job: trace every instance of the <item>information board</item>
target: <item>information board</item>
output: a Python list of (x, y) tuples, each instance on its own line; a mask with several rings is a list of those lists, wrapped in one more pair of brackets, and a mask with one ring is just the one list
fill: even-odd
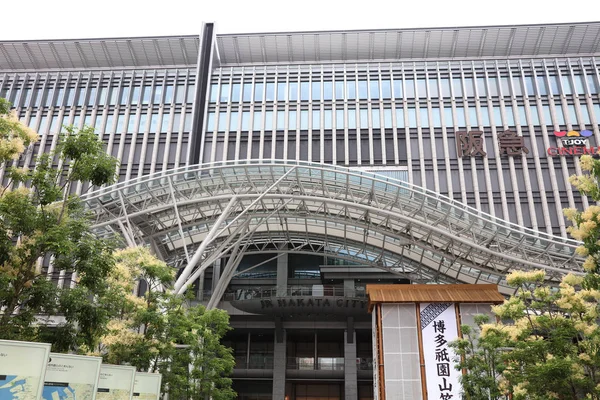
[(37, 400), (41, 399), (45, 375), (51, 344), (0, 340), (0, 400), (19, 400), (23, 399), (32, 400)]
[(162, 375), (157, 373), (143, 373), (137, 372), (135, 378), (134, 391), (133, 396), (133, 400), (158, 400), (160, 395), (161, 381)]
[(84, 399), (95, 400), (98, 386), (98, 381), (102, 359), (99, 357), (93, 357), (63, 354), (51, 353), (46, 371), (44, 386), (42, 397), (45, 400), (71, 400)]
[(100, 371), (96, 400), (131, 400), (132, 398), (135, 375), (135, 367), (126, 366), (102, 365)]

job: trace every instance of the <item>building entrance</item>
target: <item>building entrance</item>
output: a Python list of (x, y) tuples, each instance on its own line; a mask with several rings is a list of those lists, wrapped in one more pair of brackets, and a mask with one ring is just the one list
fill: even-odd
[(339, 400), (343, 399), (343, 383), (314, 384), (312, 383), (297, 383), (293, 385), (293, 397), (286, 400)]

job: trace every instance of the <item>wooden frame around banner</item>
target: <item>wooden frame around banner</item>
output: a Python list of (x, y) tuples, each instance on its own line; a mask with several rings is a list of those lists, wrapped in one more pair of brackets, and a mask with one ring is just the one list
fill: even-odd
[(415, 303), (415, 308), (417, 323), (418, 344), (419, 350), (419, 357), (420, 369), (422, 392), (422, 399), (427, 400), (428, 398), (427, 388), (426, 375), (424, 355), (422, 335), (421, 327), (420, 306), (421, 303)]
[(377, 345), (378, 349), (377, 354), (378, 384), (379, 400), (386, 400), (385, 387), (384, 362), (383, 342), (382, 321), (382, 306), (380, 303), (376, 308), (376, 317), (377, 321), (375, 329), (376, 329)]

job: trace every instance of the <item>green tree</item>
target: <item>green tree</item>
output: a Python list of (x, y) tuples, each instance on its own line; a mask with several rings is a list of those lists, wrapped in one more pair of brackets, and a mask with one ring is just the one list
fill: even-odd
[[(231, 388), (232, 381), (229, 377), (235, 363), (231, 350), (221, 344), (221, 340), (229, 329), (229, 315), (223, 310), (206, 310), (202, 305), (192, 305), (190, 299), (172, 294), (166, 289), (172, 286), (174, 275), (173, 269), (151, 255), (147, 248), (130, 248), (116, 252), (115, 256), (117, 263), (109, 282), (112, 288), (111, 301), (119, 302), (121, 310), (118, 317), (109, 322), (109, 331), (101, 340), (101, 345), (96, 351), (110, 363), (119, 364), (126, 362), (135, 366), (140, 371), (160, 372), (163, 376), (163, 392), (175, 399), (211, 399), (222, 400), (235, 398), (235, 393)], [(138, 297), (134, 295), (136, 285), (142, 284), (146, 291)]]
[[(465, 370), (461, 380), (465, 399), (503, 399), (510, 394), (514, 400), (571, 399), (600, 399), (600, 329), (598, 325), (600, 313), (599, 267), (600, 253), (600, 206), (592, 205), (585, 210), (565, 209), (565, 216), (574, 224), (568, 229), (572, 236), (583, 243), (577, 250), (578, 254), (587, 257), (583, 265), (586, 272), (585, 276), (566, 275), (558, 287), (550, 287), (545, 284), (545, 275), (543, 271), (515, 271), (507, 276), (507, 282), (517, 289), (515, 294), (492, 310), (500, 322), (490, 323), (479, 317), (477, 328), (462, 326), (464, 336), (452, 344), (460, 358), (456, 368)], [(589, 174), (571, 177), (571, 183), (585, 195), (596, 201), (600, 201), (600, 161), (588, 156), (581, 156), (581, 168)]]
[(600, 308), (600, 291), (580, 288), (584, 278), (580, 276), (567, 275), (556, 289), (544, 285), (545, 275), (543, 271), (516, 271), (507, 276), (508, 283), (517, 289), (517, 293), (503, 303), (491, 309), (502, 322), (486, 323), (480, 319), (478, 333), (465, 326), (461, 327), (467, 335), (452, 344), (461, 358), (456, 368), (467, 371), (461, 378), (466, 399), (505, 399), (504, 395), (512, 394), (513, 399), (600, 399), (600, 330), (597, 324)]
[[(77, 196), (71, 195), (73, 185), (87, 183), (98, 185), (114, 183), (116, 176), (117, 160), (108, 156), (91, 128), (78, 129), (68, 128), (60, 137), (55, 151), (39, 157), (33, 170), (11, 166), (11, 160), (18, 160), (28, 146), (37, 141), (37, 134), (20, 123), (14, 114), (9, 113), (10, 104), (0, 98), (0, 166), (5, 172), (5, 183), (0, 189), (0, 310), (0, 338), (7, 339), (51, 342), (55, 351), (73, 350), (82, 345), (94, 346), (110, 317), (110, 307), (101, 307), (96, 300), (107, 290), (106, 278), (114, 265), (111, 243), (97, 238), (91, 233), (88, 215)], [(77, 285), (71, 288), (68, 281), (61, 288), (43, 272), (49, 266), (55, 270), (74, 274)], [(57, 326), (50, 326), (44, 316), (63, 319)]]
[(462, 338), (450, 345), (461, 358), (457, 367), (467, 372), (461, 378), (464, 399), (502, 399), (504, 392), (500, 386), (498, 378), (505, 368), (501, 350), (504, 343), (504, 337), (493, 334), (489, 334), (485, 340), (479, 340), (482, 325), (490, 323), (490, 318), (486, 315), (479, 315), (475, 317), (476, 326), (461, 325)]

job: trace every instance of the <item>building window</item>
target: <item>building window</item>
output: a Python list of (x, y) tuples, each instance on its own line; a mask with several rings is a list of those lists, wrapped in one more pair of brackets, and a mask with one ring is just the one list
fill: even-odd
[(404, 81), (405, 87), (405, 97), (411, 99), (415, 98), (415, 89), (414, 80), (410, 79), (408, 79)]
[(321, 84), (318, 80), (317, 82), (312, 82), (312, 95), (311, 97), (313, 101), (317, 101), (321, 99)]
[(308, 101), (309, 99), (309, 90), (310, 86), (309, 82), (301, 82), (300, 87), (300, 92), (301, 90), (300, 96), (301, 94), (300, 100), (303, 101)]
[(336, 110), (336, 129), (343, 129), (344, 127), (344, 111), (342, 110)]
[(335, 96), (336, 100), (343, 100), (344, 98), (344, 82), (342, 81), (336, 81), (335, 84)]
[(223, 84), (221, 85), (220, 96), (219, 101), (222, 103), (227, 103), (229, 100), (229, 93), (230, 85), (228, 84)]
[(368, 116), (368, 110), (366, 109), (360, 109), (360, 128), (365, 129), (366, 129), (369, 127)]
[(218, 132), (225, 132), (227, 128), (227, 113), (225, 112), (219, 112), (218, 127)]
[[(208, 113), (208, 114), (206, 130), (208, 132), (213, 132), (215, 128), (215, 113), (213, 112)], [(163, 116), (163, 132), (166, 132), (166, 128), (167, 120), (164, 119), (169, 115), (165, 114)]]
[(363, 100), (367, 100), (368, 98), (368, 92), (367, 81), (361, 80), (359, 81), (358, 82), (358, 98)]
[[(163, 87), (164, 86), (156, 86), (154, 89), (154, 97), (153, 104), (160, 104), (162, 103)], [(170, 99), (169, 102), (170, 104)]]
[(264, 88), (264, 84), (262, 83), (257, 83), (255, 86), (254, 91), (255, 89), (254, 96), (254, 101), (257, 102), (262, 102), (264, 98), (263, 95)]
[(346, 92), (348, 100), (352, 100), (356, 99), (356, 85), (355, 81), (350, 81), (346, 82)]
[(249, 111), (245, 111), (243, 112), (242, 113), (242, 123), (241, 130), (244, 131), (249, 131), (250, 125), (250, 113)]
[(348, 128), (351, 129), (356, 129), (356, 109), (352, 108), (351, 108), (349, 109), (348, 110)]
[(308, 130), (309, 128), (309, 124), (308, 119), (309, 121), (308, 115), (308, 111), (306, 110), (301, 110), (300, 115), (300, 129), (303, 130)]
[(324, 82), (323, 83), (323, 100), (332, 100), (333, 96), (333, 83), (330, 81), (326, 81)]
[(377, 108), (373, 108), (372, 111), (372, 128), (375, 129), (379, 129), (381, 128), (380, 117), (380, 110)]
[(229, 127), (229, 131), (237, 131), (238, 127), (239, 113), (235, 111), (230, 113), (230, 120)]
[(237, 83), (234, 83), (232, 86), (231, 101), (233, 103), (239, 103), (240, 100), (241, 84)]
[(268, 82), (266, 85), (266, 93), (265, 97), (266, 101), (267, 101), (271, 102), (275, 100), (275, 83), (273, 82)]
[(262, 111), (254, 111), (254, 119), (253, 123), (252, 130), (257, 131), (263, 130), (261, 129), (263, 128), (262, 121), (263, 117), (262, 115)]
[(285, 128), (285, 112), (283, 111), (277, 111), (277, 130), (284, 130)]
[(416, 114), (416, 109), (414, 108), (409, 108), (407, 109), (408, 115), (408, 124), (409, 128), (416, 128), (418, 127), (417, 123)]
[(373, 100), (379, 99), (379, 82), (376, 80), (371, 80), (370, 83), (370, 98)]
[(250, 83), (245, 83), (243, 86), (243, 101), (246, 102), (250, 102), (252, 99), (252, 84)]
[(397, 108), (396, 111), (396, 124), (398, 128), (402, 128), (405, 126), (404, 115), (404, 110), (401, 108)]
[(481, 121), (481, 125), (484, 127), (488, 127), (490, 126), (489, 109), (487, 106), (482, 106), (480, 109)]
[(399, 79), (394, 79), (393, 82), (393, 84), (394, 98), (399, 99), (401, 99), (403, 96), (402, 81)]
[(277, 85), (277, 100), (280, 101), (286, 101), (287, 99), (287, 87), (286, 82), (278, 82)]
[(384, 117), (384, 128), (387, 129), (392, 128), (393, 126), (392, 114), (392, 110), (390, 109), (384, 109), (383, 115)]
[(420, 111), (420, 121), (421, 127), (429, 127), (429, 123), (428, 114), (427, 108), (420, 108), (419, 113)]
[(438, 80), (436, 79), (430, 79), (429, 82), (429, 93), (431, 98), (438, 98), (439, 96), (438, 84)]
[(332, 115), (333, 111), (331, 110), (324, 110), (324, 129), (332, 129)]
[(298, 83), (296, 82), (290, 82), (289, 87), (289, 101), (297, 101), (298, 99)]
[(288, 129), (290, 130), (294, 130), (295, 132), (297, 125), (297, 111), (293, 110), (290, 110), (288, 114)]
[(165, 94), (165, 98), (164, 100), (165, 104), (168, 104), (172, 103), (173, 97), (174, 87), (171, 85), (167, 85), (166, 87)]
[(265, 114), (265, 123), (264, 130), (267, 131), (271, 131), (273, 128), (273, 111), (266, 111)]
[(560, 125), (565, 125), (565, 119), (562, 108), (560, 105), (556, 105), (555, 108), (556, 123)]
[(318, 110), (313, 110), (312, 113), (312, 129), (316, 130), (320, 129), (321, 125), (320, 122), (320, 111)]
[(216, 103), (218, 98), (218, 86), (217, 84), (213, 84), (211, 85), (210, 98), (210, 102), (212, 103)]

